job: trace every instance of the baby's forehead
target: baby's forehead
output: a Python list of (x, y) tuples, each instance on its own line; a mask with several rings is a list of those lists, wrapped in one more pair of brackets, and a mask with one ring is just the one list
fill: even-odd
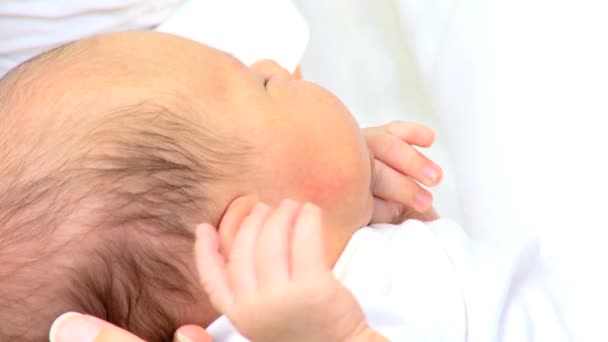
[[(8, 74), (11, 79), (27, 78), (32, 84), (49, 82), (56, 86), (65, 86), (72, 92), (96, 90), (102, 93), (106, 90), (121, 85), (130, 85), (135, 88), (147, 87), (155, 89), (160, 93), (167, 92), (180, 85), (183, 89), (204, 88), (208, 93), (214, 89), (206, 85), (216, 85), (242, 66), (233, 58), (224, 53), (210, 47), (172, 35), (152, 32), (139, 32), (133, 31), (100, 35), (70, 43), (42, 54), (24, 63)], [(199, 92), (199, 96), (206, 95)]]
[[(47, 132), (59, 122), (72, 122), (72, 128), (62, 134), (74, 133), (89, 122), (113, 120), (117, 115), (112, 115), (126, 108), (153, 102), (177, 115), (186, 115), (201, 111), (195, 108), (202, 96), (214, 97), (212, 84), (194, 94), (192, 90), (204, 87), (210, 77), (192, 78), (193, 70), (184, 64), (190, 64), (197, 58), (202, 70), (207, 69), (204, 65), (206, 52), (213, 57), (212, 49), (190, 44), (176, 38), (140, 33), (125, 33), (92, 38), (68, 44), (45, 53), (24, 63), (9, 73), (0, 82), (0, 96), (4, 105), (3, 112), (15, 113), (20, 119), (14, 121), (29, 127), (43, 129)], [(183, 51), (185, 46), (195, 50), (188, 57)], [(195, 120), (196, 114), (186, 119)]]

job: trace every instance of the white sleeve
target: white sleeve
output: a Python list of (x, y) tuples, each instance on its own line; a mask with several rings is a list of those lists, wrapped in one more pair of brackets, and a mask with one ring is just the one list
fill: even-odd
[(89, 0), (76, 1), (72, 0), (55, 0), (51, 1), (43, 0), (0, 0), (0, 77), (14, 66), (42, 52), (62, 44), (96, 34), (115, 31), (139, 29), (148, 29), (157, 25), (184, 0), (151, 0), (143, 1), (121, 0), (109, 0), (105, 1)]
[(301, 60), (308, 42), (309, 34), (307, 23), (290, 0), (261, 0), (257, 1), (245, 0), (192, 0), (187, 2), (157, 28), (158, 31), (176, 34), (211, 46), (229, 53), (249, 65), (259, 60), (266, 59), (274, 60), (288, 70), (294, 71)]

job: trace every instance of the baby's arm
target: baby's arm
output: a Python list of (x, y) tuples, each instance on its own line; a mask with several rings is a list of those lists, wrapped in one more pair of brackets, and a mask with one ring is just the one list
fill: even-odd
[(208, 225), (202, 225), (198, 228), (195, 252), (202, 283), (213, 305), (229, 319), (242, 335), (253, 341), (389, 341), (369, 327), (359, 304), (351, 293), (336, 279), (326, 261), (322, 230), (320, 209), (312, 204), (301, 204), (287, 200), (274, 210), (263, 204), (258, 204), (241, 223), (227, 260), (219, 253), (218, 238), (215, 228)]
[(432, 195), (420, 185), (435, 186), (440, 182), (442, 175), (442, 169), (419, 152), (412, 146), (429, 147), (434, 141), (434, 133), (431, 129), (416, 123), (396, 121), (382, 126), (366, 128), (362, 130), (369, 148), (375, 159), (373, 174), (374, 179), (372, 189), (374, 197), (374, 212), (371, 223), (400, 223), (409, 218), (415, 218), (424, 221), (431, 221), (439, 217), (432, 207)]

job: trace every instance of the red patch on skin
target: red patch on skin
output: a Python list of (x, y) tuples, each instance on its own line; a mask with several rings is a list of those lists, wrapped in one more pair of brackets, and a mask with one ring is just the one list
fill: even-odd
[(301, 196), (300, 200), (312, 202), (324, 208), (332, 208), (338, 202), (343, 200), (345, 195), (353, 194), (352, 189), (355, 185), (354, 173), (344, 169), (342, 165), (331, 159), (318, 156), (315, 161), (311, 160), (304, 166), (294, 173), (292, 178), (289, 183), (293, 185), (295, 192)]

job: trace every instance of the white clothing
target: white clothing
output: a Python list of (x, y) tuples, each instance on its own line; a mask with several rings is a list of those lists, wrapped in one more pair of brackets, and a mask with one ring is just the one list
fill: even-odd
[(65, 0), (2, 0), (0, 4), (0, 77), (11, 68), (35, 55), (52, 48), (91, 35), (114, 31), (151, 28), (157, 25), (173, 11), (184, 0), (110, 0), (106, 1), (86, 0), (81, 1)]
[[(354, 235), (333, 270), (336, 275), (354, 294), (361, 304), (371, 326), (392, 341), (471, 341), (476, 342), (499, 341), (565, 341), (608, 340), (608, 333), (603, 329), (601, 311), (608, 302), (603, 288), (592, 278), (595, 273), (581, 271), (580, 264), (570, 269), (562, 263), (558, 269), (549, 260), (543, 260), (539, 243), (530, 243), (521, 248), (494, 247), (469, 240), (459, 226), (449, 221), (441, 220), (426, 224), (412, 219), (401, 225), (379, 225), (363, 228)], [(226, 318), (222, 317), (211, 325), (208, 330), (217, 342), (245, 341), (234, 329)]]
[(161, 31), (183, 36), (228, 52), (247, 64), (263, 59), (273, 59), (291, 72), (295, 69), (305, 50), (308, 39), (308, 26), (290, 0), (188, 0), (110, 0), (106, 1), (88, 0), (79, 1), (65, 0), (2, 0), (0, 4), (0, 77), (14, 66), (42, 52), (71, 41), (96, 34), (118, 31), (156, 28)]

